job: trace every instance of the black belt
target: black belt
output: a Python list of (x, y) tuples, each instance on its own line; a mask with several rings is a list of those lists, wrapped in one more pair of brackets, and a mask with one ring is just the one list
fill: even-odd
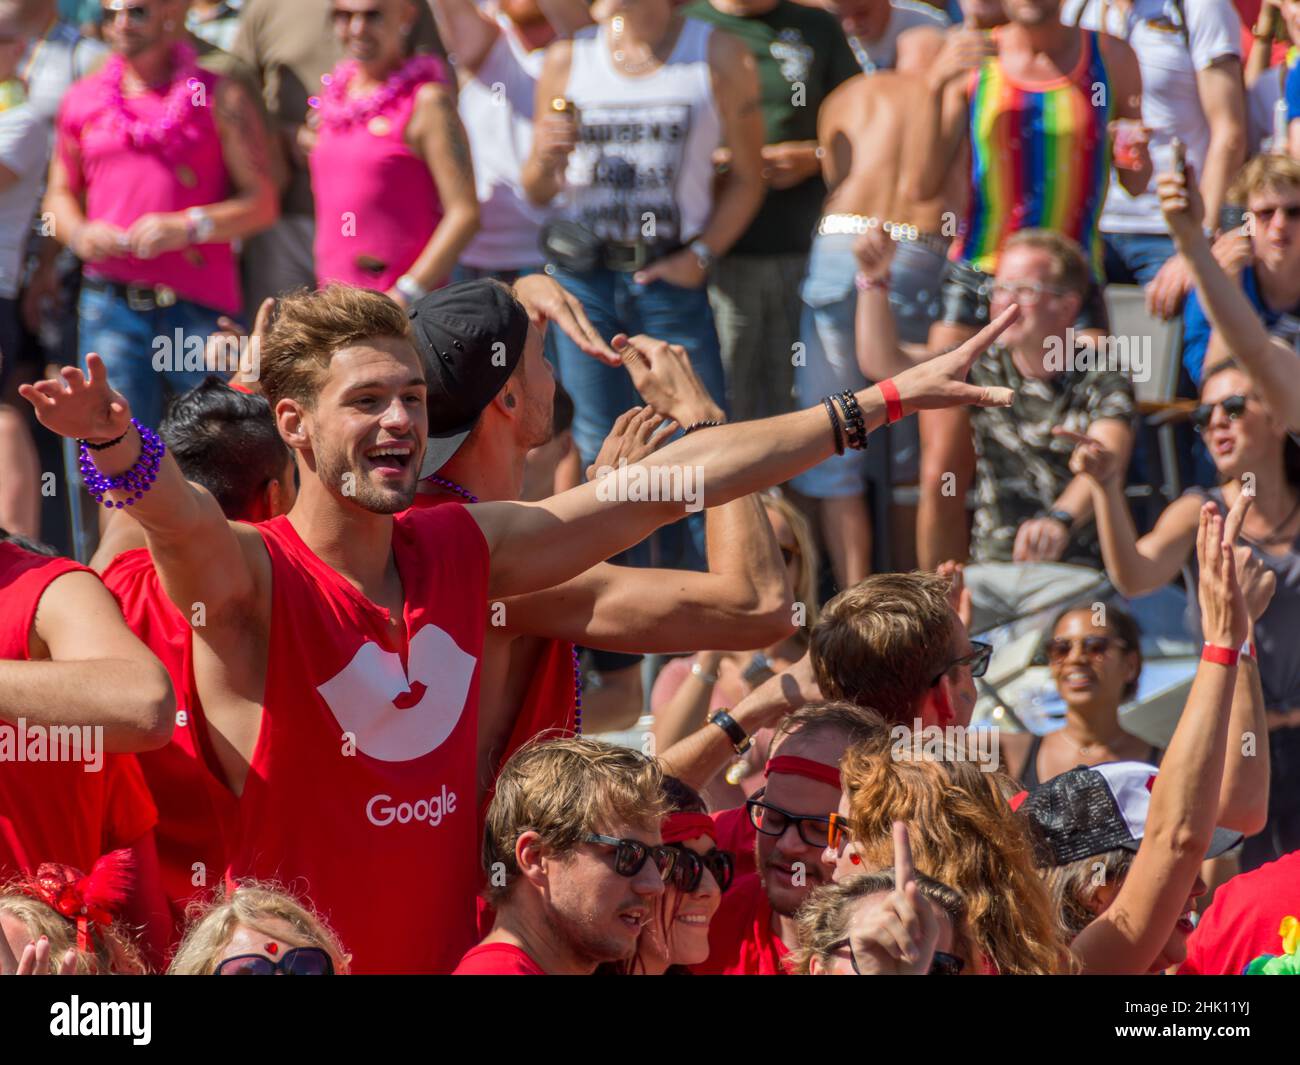
[(177, 293), (170, 287), (163, 285), (144, 285), (126, 284), (92, 276), (85, 276), (82, 287), (106, 294), (125, 301), (130, 309), (137, 312), (145, 312), (173, 307), (179, 300)]
[(643, 268), (650, 263), (663, 258), (681, 249), (684, 245), (679, 242), (622, 242), (604, 241), (601, 248), (603, 265), (609, 270), (619, 272), (634, 272)]

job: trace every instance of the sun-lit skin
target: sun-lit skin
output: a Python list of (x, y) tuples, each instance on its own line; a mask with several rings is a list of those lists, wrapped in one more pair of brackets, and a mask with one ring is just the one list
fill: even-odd
[(1230, 419), (1221, 406), (1216, 406), (1209, 424), (1202, 433), (1202, 440), (1219, 473), (1228, 479), (1238, 479), (1245, 473), (1270, 466), (1281, 447), (1286, 434), (1285, 427), (1272, 416), (1260, 400), (1249, 377), (1237, 369), (1228, 369), (1215, 374), (1206, 380), (1202, 389), (1200, 402), (1204, 404), (1219, 403), (1228, 396), (1243, 395), (1249, 397), (1245, 408), (1237, 419)]
[[(1124, 688), (1137, 677), (1140, 668), (1136, 654), (1117, 646), (1118, 636), (1105, 625), (1094, 625), (1092, 608), (1073, 611), (1062, 617), (1052, 636), (1072, 641), (1070, 651), (1063, 660), (1050, 662), (1050, 670), (1058, 692), (1068, 707), (1086, 715), (1091, 710), (1108, 710), (1112, 715), (1123, 701)], [(1105, 654), (1098, 657), (1088, 655), (1083, 649), (1082, 640), (1091, 636), (1108, 636), (1113, 641)]]
[[(1191, 916), (1195, 909), (1196, 900), (1205, 895), (1209, 888), (1198, 874), (1184, 908), (1160, 954), (1150, 968), (1149, 973), (1156, 973), (1181, 964), (1187, 958), (1187, 940), (1194, 929)], [(1091, 899), (1091, 908), (1098, 915), (1105, 911), (1114, 900), (1122, 884), (1122, 880), (1101, 885)]]
[[(995, 288), (992, 294), (991, 313), (998, 314), (1014, 301), (1020, 306), (1020, 315), (1002, 334), (1001, 343), (1014, 351), (1041, 359), (1047, 347), (1047, 339), (1062, 336), (1077, 317), (1081, 301), (1077, 295), (1043, 292), (1036, 302), (1027, 303)], [(995, 281), (996, 286), (1038, 284), (1052, 287), (1055, 262), (1051, 254), (1044, 249), (1025, 246), (1013, 246), (1000, 255)]]
[[(117, 53), (129, 59), (145, 54), (167, 41), (168, 35), (165, 25), (169, 18), (175, 20), (174, 4), (166, 1), (150, 0), (144, 3), (137, 3), (127, 0), (123, 10), (115, 11), (105, 10), (101, 30), (105, 42)], [(125, 8), (142, 7), (147, 15), (139, 22), (128, 15)]]
[[(409, 0), (332, 0), (334, 15), (334, 32), (347, 57), (378, 70), (397, 65), (405, 49), (405, 41), (415, 20), (415, 10)], [(350, 13), (352, 18), (345, 18), (344, 13)]]
[(1059, 19), (1061, 0), (1003, 0), (1003, 7), (1009, 20), (1027, 27), (1037, 27)]
[[(856, 975), (853, 968), (850, 948), (847, 944), (830, 955), (826, 964), (816, 954), (811, 958), (809, 966), (810, 975)], [(949, 915), (937, 907), (932, 907), (939, 927), (939, 935), (935, 947), (936, 952), (952, 953), (954, 946), (954, 929)], [(867, 910), (883, 904), (891, 895), (888, 891), (866, 896), (856, 901), (845, 923), (848, 928), (857, 912)]]
[(258, 955), (277, 962), (283, 958), (286, 952), (297, 947), (314, 946), (296, 935), (291, 925), (282, 918), (266, 918), (263, 931), (241, 923), (236, 925), (230, 939), (222, 952), (221, 961), (241, 956)]
[[(838, 883), (852, 877), (865, 873), (878, 871), (878, 868), (864, 859), (856, 842), (849, 838), (837, 849), (827, 846), (822, 855), (822, 863), (833, 867), (832, 881)], [(842, 791), (840, 796), (837, 813), (847, 821), (851, 816), (851, 804), (848, 794)]]
[[(702, 870), (700, 882), (695, 891), (684, 897), (671, 880), (665, 885), (665, 893), (651, 921), (644, 929), (638, 948), (639, 957), (649, 975), (662, 974), (670, 965), (687, 966), (703, 963), (710, 956), (708, 935), (710, 923), (722, 900), (721, 890), (711, 871), (707, 867)], [(680, 846), (700, 855), (706, 855), (717, 846), (714, 840), (706, 835), (681, 842)], [(670, 915), (665, 943), (662, 931), (664, 914)]]
[(1290, 279), (1300, 270), (1300, 219), (1288, 219), (1284, 208), (1300, 205), (1300, 188), (1282, 186), (1275, 189), (1268, 188), (1255, 191), (1248, 198), (1246, 205), (1254, 224), (1251, 240), (1255, 264), (1263, 266), (1274, 273)]

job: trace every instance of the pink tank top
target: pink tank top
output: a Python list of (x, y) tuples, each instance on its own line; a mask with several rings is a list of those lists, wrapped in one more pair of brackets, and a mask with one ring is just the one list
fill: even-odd
[[(110, 98), (116, 79), (111, 61), (105, 68), (73, 85), (64, 98), (57, 121), (58, 149), (74, 194), (84, 194), (86, 219), (105, 221), (126, 230), (144, 214), (181, 212), (228, 199), (231, 188), (213, 112), (220, 77), (191, 65), (177, 75), (193, 82), (189, 99), (203, 101), (194, 109), (192, 136), (167, 138), (159, 150), (134, 145), (115, 118)], [(180, 298), (229, 314), (240, 314), (242, 303), (235, 257), (230, 243), (211, 243), (162, 254), (146, 261), (127, 255), (85, 265), (85, 274), (127, 284), (170, 286)], [(148, 125), (166, 121), (168, 86), (125, 99), (126, 118)]]
[[(446, 83), (445, 69), (435, 56), (416, 56), (368, 99), (349, 100), (339, 91), (327, 91), (320, 103), (321, 127), (309, 162), (316, 208), (315, 260), (318, 284), (338, 282), (386, 291), (414, 264), (443, 217), (442, 205), (428, 164), (406, 144), (405, 135), (419, 87), (427, 82)], [(345, 85), (355, 65), (345, 61), (332, 72), (330, 90)]]
[(352, 954), (356, 973), (449, 973), (475, 941), (475, 898), (480, 882), (475, 780), (479, 666), (486, 623), (489, 554), (478, 525), (463, 506), (453, 503), (396, 517), (391, 544), (405, 599), (400, 632), (391, 632), (387, 612), (364, 596), (308, 548), (285, 516), (255, 526), (265, 542), (272, 568), (272, 616), (262, 722), (240, 806), (240, 830), (227, 875), (275, 879), (310, 898)]

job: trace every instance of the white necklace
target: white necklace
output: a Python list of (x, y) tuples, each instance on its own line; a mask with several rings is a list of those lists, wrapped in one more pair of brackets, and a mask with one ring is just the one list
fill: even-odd
[(624, 19), (622, 15), (615, 15), (611, 20), (611, 32), (612, 54), (614, 60), (622, 69), (624, 73), (635, 75), (645, 73), (660, 63), (653, 47), (648, 47), (648, 54), (646, 58), (635, 62), (628, 61), (626, 54), (620, 43), (622, 39), (624, 30)]

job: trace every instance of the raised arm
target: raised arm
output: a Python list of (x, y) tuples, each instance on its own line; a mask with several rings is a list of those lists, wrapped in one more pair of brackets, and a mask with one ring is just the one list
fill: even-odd
[[(835, 442), (825, 407), (819, 406), (771, 419), (703, 429), (674, 442), (652, 456), (591, 483), (536, 503), (480, 503), (469, 508), (483, 532), (493, 559), (488, 593), (494, 597), (533, 591), (559, 584), (640, 540), (657, 527), (686, 514), (689, 508), (716, 506), (786, 480), (832, 455)], [(1011, 390), (972, 386), (964, 380), (973, 362), (1018, 314), (1014, 304), (965, 345), (902, 373), (894, 381), (903, 413), (963, 405), (1010, 405)], [(885, 423), (886, 401), (877, 385), (856, 394), (866, 433)], [(634, 357), (660, 358), (667, 345), (642, 336), (630, 342)], [(662, 500), (664, 486), (678, 499)]]
[(44, 726), (91, 726), (104, 728), (104, 749), (113, 753), (153, 750), (167, 743), (173, 728), (174, 698), (171, 683), (162, 665), (126, 625), (111, 594), (94, 575), (79, 571), (64, 574), (50, 583), (41, 597), (29, 641), (30, 661), (0, 661), (0, 719), (15, 724), (19, 718)]
[(1161, 514), (1151, 532), (1139, 539), (1125, 496), (1120, 458), (1103, 441), (1091, 435), (1077, 433), (1057, 427), (1053, 433), (1071, 439), (1077, 446), (1069, 464), (1077, 479), (1083, 478), (1088, 486), (1105, 568), (1116, 589), (1126, 596), (1140, 596), (1165, 585), (1178, 574), (1193, 546), (1200, 504), (1193, 495), (1174, 500)]
[[(167, 594), (188, 618), (201, 603), (206, 624), (256, 602), (254, 574), (240, 545), (240, 535), (258, 536), (253, 530), (238, 534), (209, 492), (186, 481), (171, 455), (164, 456), (152, 488), (130, 506), (130, 513), (144, 529), (151, 553)], [(105, 476), (117, 476), (135, 465), (141, 454), (141, 437), (132, 424), (126, 400), (111, 388), (102, 360), (93, 352), (87, 356), (87, 375), (74, 368), (64, 368), (61, 379), (22, 386), (20, 392), (32, 405), (39, 420), (49, 430), (61, 436), (98, 442), (121, 441), (92, 455), (97, 469)], [(107, 498), (125, 499), (126, 493), (111, 493)]]
[(1157, 184), (1162, 210), (1176, 245), (1188, 262), (1197, 286), (1199, 299), (1214, 329), (1250, 376), (1273, 412), (1291, 431), (1300, 431), (1300, 390), (1294, 386), (1300, 365), (1294, 348), (1270, 335), (1239, 285), (1228, 276), (1216, 260), (1202, 230), (1203, 208), (1190, 166), (1185, 174), (1169, 173), (1159, 175)]
[(1197, 93), (1210, 130), (1210, 140), (1200, 181), (1200, 190), (1211, 228), (1217, 229), (1220, 210), (1225, 201), (1227, 189), (1245, 161), (1247, 152), (1246, 105), (1240, 58), (1228, 54), (1196, 74)]
[(942, 48), (927, 72), (927, 90), (917, 100), (913, 120), (916, 124), (916, 136), (905, 139), (901, 185), (915, 203), (925, 201), (940, 195), (967, 131), (967, 79), (992, 51), (993, 46), (987, 34), (969, 25), (948, 31)]
[[(1143, 838), (1135, 858), (1112, 903), (1074, 939), (1073, 949), (1085, 973), (1143, 973), (1150, 971), (1183, 911), (1216, 827), (1228, 734), (1229, 710), (1238, 667), (1201, 660), (1188, 699), (1153, 786)], [(1224, 540), (1224, 520), (1211, 502), (1202, 507), (1198, 528), (1199, 588), (1203, 633), (1208, 644), (1237, 649), (1248, 632), (1248, 612), (1237, 580), (1232, 546)]]
[(868, 380), (878, 381), (901, 373), (914, 364), (899, 346), (895, 319), (889, 301), (889, 273), (897, 243), (878, 226), (864, 233), (855, 240), (854, 251), (858, 266), (858, 293), (855, 315), (855, 343), (859, 368)]
[(573, 42), (562, 40), (553, 43), (546, 50), (542, 71), (538, 79), (535, 101), (532, 150), (521, 171), (520, 183), (528, 198), (538, 206), (547, 205), (562, 190), (569, 155), (577, 144), (577, 125), (571, 113), (558, 113), (550, 106), (553, 100), (564, 97), (568, 84)]

